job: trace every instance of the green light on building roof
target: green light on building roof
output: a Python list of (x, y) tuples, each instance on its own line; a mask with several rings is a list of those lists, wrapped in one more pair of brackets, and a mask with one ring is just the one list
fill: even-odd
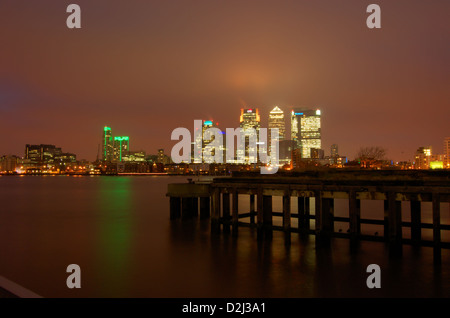
[(111, 131), (111, 128), (106, 126), (104, 128), (105, 133), (107, 131)]
[(129, 137), (127, 136), (117, 136), (119, 137), (114, 137), (114, 140), (119, 141), (128, 141), (129, 139)]

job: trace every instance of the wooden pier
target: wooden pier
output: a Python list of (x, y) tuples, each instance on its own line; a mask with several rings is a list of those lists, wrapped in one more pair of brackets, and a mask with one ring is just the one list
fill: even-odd
[[(359, 240), (371, 240), (387, 242), (391, 256), (401, 255), (403, 244), (432, 247), (435, 263), (441, 263), (441, 248), (450, 248), (450, 242), (441, 242), (441, 232), (450, 230), (450, 224), (441, 224), (441, 203), (450, 203), (450, 171), (408, 171), (398, 170), (352, 171), (328, 170), (330, 171), (309, 171), (270, 175), (263, 175), (247, 173), (235, 174), (231, 177), (219, 177), (203, 183), (193, 182), (169, 185), (167, 194), (170, 198), (170, 218), (174, 220), (179, 218), (186, 219), (198, 215), (200, 201), (200, 218), (210, 218), (212, 233), (216, 234), (222, 232), (237, 235), (239, 226), (256, 227), (258, 239), (271, 239), (273, 230), (285, 231), (285, 243), (290, 244), (291, 232), (298, 232), (302, 236), (315, 235), (317, 246), (328, 246), (333, 237), (341, 237), (350, 239), (351, 244), (356, 246)], [(384, 219), (361, 219), (361, 204), (362, 200), (383, 200)], [(335, 199), (348, 199), (348, 217), (334, 216)], [(361, 234), (361, 224), (380, 225), (384, 227), (384, 236)], [(423, 202), (432, 202), (432, 223), (421, 222)], [(239, 211), (239, 195), (249, 195), (249, 211)], [(282, 211), (273, 211), (273, 197), (282, 197)], [(344, 222), (348, 224), (348, 232), (335, 231), (335, 222)], [(425, 240), (422, 236), (422, 229), (432, 229), (432, 240)], [(402, 228), (410, 228), (411, 233), (410, 238), (403, 238)], [(410, 211), (402, 210), (402, 201), (410, 201)], [(410, 222), (402, 221), (402, 213), (410, 213)], [(275, 226), (273, 220), (277, 217), (281, 218), (282, 226)], [(292, 204), (297, 204), (297, 214), (291, 211)], [(291, 223), (292, 219), (297, 219), (298, 227), (293, 227)], [(315, 227), (311, 229), (311, 220), (315, 220)], [(249, 222), (243, 222), (242, 218), (248, 218)], [(312, 215), (312, 205), (315, 211)]]

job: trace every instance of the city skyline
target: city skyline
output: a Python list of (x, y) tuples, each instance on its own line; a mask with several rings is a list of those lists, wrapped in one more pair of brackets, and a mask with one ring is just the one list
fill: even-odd
[[(413, 159), (417, 147), (431, 145), (435, 153), (443, 153), (442, 140), (448, 136), (448, 118), (450, 114), (449, 68), (450, 42), (443, 36), (448, 28), (446, 13), (450, 11), (450, 3), (442, 1), (428, 7), (419, 1), (381, 1), (383, 28), (371, 31), (365, 24), (367, 4), (350, 0), (343, 3), (312, 3), (308, 1), (287, 2), (283, 5), (273, 5), (272, 1), (248, 2), (228, 1), (224, 3), (205, 1), (161, 3), (146, 3), (113, 1), (92, 3), (83, 0), (77, 2), (82, 8), (82, 29), (69, 31), (65, 24), (67, 4), (48, 1), (20, 5), (13, 1), (5, 1), (0, 12), (1, 30), (6, 30), (3, 43), (6, 49), (0, 52), (0, 131), (4, 137), (0, 142), (0, 153), (5, 154), (22, 154), (25, 144), (57, 144), (87, 160), (95, 160), (99, 142), (96, 137), (99, 127), (106, 125), (115, 127), (118, 136), (133, 136), (133, 148), (154, 152), (159, 148), (170, 149), (174, 144), (170, 139), (170, 132), (177, 127), (190, 127), (193, 118), (210, 118), (219, 121), (221, 127), (238, 127), (235, 115), (241, 108), (257, 107), (265, 115), (276, 105), (285, 111), (305, 105), (322, 109), (322, 148), (327, 151), (332, 144), (339, 144), (339, 150), (353, 159), (361, 146), (385, 146), (389, 158), (400, 161)], [(267, 127), (267, 116), (263, 116), (261, 127)]]
[[(258, 132), (260, 128), (266, 128), (261, 125), (261, 118), (266, 119), (267, 127), (276, 126), (283, 131), (286, 136), (285, 141), (293, 142), (294, 149), (298, 148), (301, 152), (300, 156), (305, 159), (312, 158), (317, 158), (312, 156), (311, 150), (314, 149), (322, 152), (322, 157), (332, 158), (336, 156), (337, 152), (338, 143), (332, 143), (327, 150), (322, 145), (324, 144), (321, 135), (321, 127), (322, 111), (319, 109), (309, 109), (309, 107), (294, 108), (287, 112), (291, 115), (284, 118), (285, 111), (276, 106), (266, 116), (261, 115), (258, 107), (244, 109), (240, 108), (239, 125), (242, 129), (251, 128), (255, 128)], [(101, 128), (103, 133), (97, 148), (96, 160), (91, 160), (83, 158), (78, 160), (94, 162), (98, 160), (112, 162), (122, 162), (122, 152), (127, 152), (127, 162), (129, 156), (139, 152), (139, 156), (145, 156), (145, 153), (151, 153), (155, 154), (165, 149), (160, 147), (156, 151), (138, 150), (131, 151), (129, 144), (130, 136), (113, 136), (111, 127), (106, 125)], [(443, 146), (441, 151), (436, 151), (432, 145), (426, 146), (422, 145), (413, 153), (412, 157), (405, 160), (396, 160), (387, 156), (383, 159), (395, 162), (409, 162), (414, 163), (421, 169), (428, 169), (430, 157), (444, 162), (444, 168), (446, 165), (450, 145), (450, 137), (443, 137), (442, 142)], [(202, 123), (203, 130), (201, 136), (203, 136), (206, 128), (213, 127), (222, 128), (216, 120), (212, 119), (202, 119)], [(281, 123), (279, 119), (276, 120), (277, 124), (270, 123), (273, 113), (283, 116), (284, 127), (279, 126)], [(0, 156), (14, 156), (28, 158), (28, 148), (31, 144), (25, 144), (25, 157), (18, 154), (0, 154)], [(425, 166), (419, 163), (425, 159), (422, 158), (418, 159), (418, 154), (422, 153), (425, 148), (425, 157), (428, 162)], [(357, 155), (354, 157), (343, 156), (349, 161), (358, 160)], [(36, 146), (55, 146), (48, 143), (36, 143)], [(315, 140), (316, 137), (319, 143), (313, 142), (307, 140)], [(305, 141), (302, 141), (305, 133), (307, 134)], [(362, 146), (358, 151), (365, 147), (374, 147), (372, 146)], [(300, 118), (304, 118), (305, 122), (300, 122)], [(204, 141), (199, 141), (208, 143), (209, 139)], [(298, 127), (297, 132), (294, 127)], [(308, 144), (301, 146), (305, 142)], [(205, 145), (199, 149), (204, 149)], [(225, 152), (224, 147), (221, 151)], [(248, 153), (244, 156), (248, 157)], [(295, 161), (293, 157), (291, 160)], [(302, 131), (306, 128), (305, 132)]]

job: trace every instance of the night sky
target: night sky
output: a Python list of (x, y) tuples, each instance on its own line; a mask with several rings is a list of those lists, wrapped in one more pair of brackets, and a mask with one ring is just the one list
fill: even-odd
[[(171, 131), (179, 126), (192, 129), (194, 119), (212, 119), (219, 122), (219, 127), (238, 127), (241, 107), (259, 108), (263, 119), (262, 126), (267, 127), (268, 112), (276, 105), (285, 111), (289, 125), (289, 112), (294, 107), (320, 108), (322, 112), (322, 142), (325, 155), (330, 155), (330, 145), (337, 142), (340, 154), (353, 159), (360, 146), (384, 146), (390, 160), (412, 160), (417, 147), (432, 145), (434, 154), (442, 153), (443, 139), (450, 136), (450, 0), (423, 1), (335, 0), (324, 1), (246, 0), (94, 1), (0, 0), (0, 153), (24, 156), (25, 143), (49, 143), (62, 147), (63, 151), (76, 153), (79, 159), (95, 160), (104, 124), (112, 127), (114, 136), (129, 135), (131, 149), (155, 153), (162, 147), (169, 153), (175, 142), (170, 140)], [(381, 6), (382, 29), (373, 30), (366, 27), (366, 8), (372, 2)], [(71, 2), (81, 6), (81, 29), (68, 29), (66, 8)]]

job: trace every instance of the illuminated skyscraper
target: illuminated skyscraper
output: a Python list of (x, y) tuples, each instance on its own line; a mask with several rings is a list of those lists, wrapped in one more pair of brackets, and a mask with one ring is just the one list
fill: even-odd
[(114, 161), (122, 161), (122, 155), (130, 149), (129, 146), (129, 137), (127, 136), (117, 136), (119, 137), (114, 137)]
[[(244, 131), (248, 129), (255, 129), (257, 141), (259, 141), (260, 119), (259, 111), (256, 107), (256, 109), (241, 109), (240, 122), (240, 128), (244, 129)], [(256, 162), (256, 158), (249, 158), (249, 154), (253, 152), (257, 154), (257, 146), (255, 149), (249, 142), (249, 138), (247, 135), (245, 138), (245, 152), (244, 157), (246, 163), (252, 162)], [(239, 158), (239, 154), (238, 155)]]
[(295, 143), (295, 148), (300, 150), (301, 158), (311, 158), (311, 149), (321, 149), (321, 110), (301, 109), (294, 109), (291, 113), (291, 138)]
[[(209, 137), (209, 138), (205, 136), (205, 132), (208, 128), (212, 128), (217, 127), (217, 123), (216, 123), (212, 120), (205, 120), (204, 122), (203, 120), (202, 131), (202, 155), (204, 151), (206, 146), (214, 140), (214, 136)], [(213, 151), (212, 149), (211, 155), (214, 156), (215, 152), (215, 148)], [(202, 161), (204, 162), (204, 157)]]
[[(205, 131), (209, 128), (218, 128), (218, 123), (213, 121), (214, 120), (203, 121), (202, 134), (203, 138), (202, 147), (202, 153), (204, 153), (205, 149), (214, 139), (214, 134), (213, 136), (208, 138), (205, 134)], [(222, 138), (222, 143), (220, 143), (219, 149), (215, 149), (215, 148), (211, 150), (211, 156), (215, 156), (216, 152), (217, 151), (218, 151), (222, 154), (221, 159), (222, 157), (222, 162), (225, 162), (224, 155), (225, 157), (225, 151), (226, 139), (223, 135)], [(203, 157), (203, 162), (206, 162), (205, 161)], [(224, 132), (221, 133), (224, 134)]]
[(256, 107), (255, 109), (241, 109), (240, 122), (240, 127), (244, 129), (249, 128), (253, 128), (258, 132), (259, 132), (260, 126), (260, 118), (259, 111)]
[(103, 150), (102, 157), (103, 161), (107, 161), (109, 162), (113, 160), (114, 154), (113, 140), (112, 136), (112, 132), (110, 127), (105, 126), (103, 130)]
[(269, 113), (268, 128), (268, 146), (269, 146), (268, 150), (270, 154), (271, 140), (271, 130), (269, 129), (275, 128), (279, 129), (278, 130), (278, 136), (279, 134), (278, 140), (279, 142), (284, 140), (285, 138), (285, 125), (284, 112), (277, 106)]
[[(211, 120), (204, 120), (202, 124), (202, 130), (201, 134), (197, 134), (195, 137), (195, 144), (202, 145), (198, 150), (197, 158), (202, 158), (201, 162), (204, 163), (206, 159), (202, 157), (206, 147), (214, 140), (214, 134), (210, 137), (205, 135), (205, 131), (209, 128), (218, 128), (218, 123)], [(225, 156), (225, 149), (226, 140), (224, 136), (222, 142), (218, 150), (214, 148), (211, 151), (211, 156), (215, 156), (216, 151), (220, 151)], [(191, 154), (191, 162), (195, 162), (195, 150), (194, 143), (192, 143)], [(222, 159), (224, 163), (224, 156)], [(222, 132), (223, 135), (226, 132)]]

